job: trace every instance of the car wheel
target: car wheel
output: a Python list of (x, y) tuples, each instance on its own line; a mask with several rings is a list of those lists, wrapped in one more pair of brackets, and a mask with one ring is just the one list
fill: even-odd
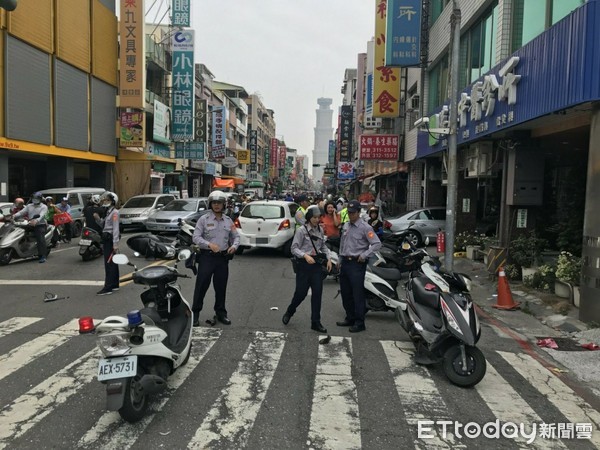
[(415, 247), (417, 247), (421, 246), (422, 242), (422, 238), (421, 236), (418, 232), (414, 230), (410, 230), (406, 235), (406, 239)]

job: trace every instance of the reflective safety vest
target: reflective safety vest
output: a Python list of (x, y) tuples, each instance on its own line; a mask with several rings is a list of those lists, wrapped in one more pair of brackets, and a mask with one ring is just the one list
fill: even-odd
[(347, 206), (340, 211), (340, 220), (341, 224), (343, 224), (350, 221), (349, 220)]

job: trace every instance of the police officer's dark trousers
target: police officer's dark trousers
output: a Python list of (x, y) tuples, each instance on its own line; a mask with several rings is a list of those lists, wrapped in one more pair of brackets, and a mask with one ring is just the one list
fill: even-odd
[(294, 295), (291, 303), (286, 310), (290, 317), (293, 316), (297, 308), (307, 296), (309, 287), (311, 290), (311, 322), (314, 324), (320, 324), (320, 317), (323, 283), (323, 270), (321, 265), (317, 264), (308, 264), (305, 260), (300, 260), (297, 265), (296, 278), (296, 285)]
[(339, 280), (343, 306), (346, 313), (346, 320), (353, 323), (354, 325), (363, 326), (364, 324), (366, 309), (366, 302), (364, 292), (364, 283), (366, 268), (366, 264), (358, 262), (357, 260), (349, 260), (342, 257), (342, 262), (340, 270), (340, 278)]
[(222, 317), (227, 317), (227, 311), (225, 307), (226, 294), (226, 290), (228, 279), (228, 265), (229, 259), (224, 255), (220, 253), (215, 254), (211, 252), (205, 251), (198, 254), (198, 271), (195, 286), (192, 309), (196, 318), (203, 307), (204, 298), (212, 280), (215, 293), (215, 304), (214, 309), (217, 316)]
[(112, 262), (113, 250), (113, 243), (112, 238), (109, 240), (103, 240), (103, 251), (105, 270), (105, 276), (104, 289), (113, 289), (119, 287), (119, 269), (118, 265)]

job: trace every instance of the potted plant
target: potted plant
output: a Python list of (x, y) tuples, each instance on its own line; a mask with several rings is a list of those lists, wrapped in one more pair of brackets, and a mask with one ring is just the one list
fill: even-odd
[[(557, 260), (555, 291), (556, 295), (566, 298), (571, 298), (571, 293), (572, 291), (575, 298), (575, 290), (579, 285), (581, 274), (582, 263), (580, 258), (567, 251), (561, 251)], [(578, 297), (576, 302), (578, 304)]]
[(547, 241), (544, 239), (536, 237), (535, 232), (530, 233), (525, 235), (521, 235), (509, 243), (509, 254), (512, 261), (513, 262), (521, 267), (522, 271), (523, 277), (530, 276), (537, 271), (532, 268), (538, 265), (541, 253), (547, 245)]

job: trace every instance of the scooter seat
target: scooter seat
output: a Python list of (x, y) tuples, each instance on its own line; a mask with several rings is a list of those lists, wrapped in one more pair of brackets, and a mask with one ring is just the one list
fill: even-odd
[(402, 273), (398, 269), (394, 268), (384, 268), (376, 266), (369, 266), (374, 274), (386, 280), (400, 280), (402, 277)]
[(413, 278), (412, 287), (415, 301), (422, 305), (436, 310), (440, 309), (439, 293), (437, 287), (434, 289), (426, 289), (426, 285), (431, 285), (435, 286), (426, 276), (419, 277)]

